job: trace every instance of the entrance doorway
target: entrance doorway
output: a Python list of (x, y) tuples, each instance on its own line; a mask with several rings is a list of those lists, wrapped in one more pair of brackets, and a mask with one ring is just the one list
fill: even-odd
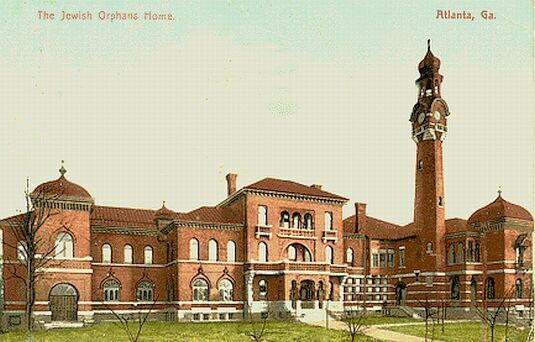
[(300, 284), (299, 294), (299, 298), (301, 301), (302, 308), (313, 308), (314, 306), (314, 282), (311, 280), (303, 280)]
[(52, 321), (77, 321), (78, 301), (78, 293), (76, 289), (70, 284), (63, 283), (55, 285), (51, 290), (49, 297), (49, 302), (50, 308), (52, 315)]
[(396, 299), (397, 305), (404, 305), (405, 303), (407, 291), (406, 284), (402, 282), (398, 282), (395, 286), (396, 292)]

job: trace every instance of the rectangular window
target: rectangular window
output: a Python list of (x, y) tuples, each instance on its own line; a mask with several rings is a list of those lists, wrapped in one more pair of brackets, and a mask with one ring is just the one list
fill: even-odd
[(379, 267), (379, 263), (378, 259), (379, 257), (377, 253), (376, 252), (372, 254), (372, 268), (377, 268)]
[(228, 313), (228, 319), (230, 320), (234, 319), (234, 313)]
[(433, 276), (426, 276), (426, 286), (428, 287), (432, 287), (433, 283)]
[(399, 267), (405, 267), (405, 247), (400, 247), (399, 250)]
[(200, 315), (199, 313), (195, 313), (194, 315), (193, 313), (193, 320), (197, 321), (200, 320)]
[(382, 268), (386, 268), (386, 252), (382, 250), (381, 249), (380, 256), (380, 267)]
[(207, 320), (206, 321), (210, 319), (210, 314), (203, 314), (203, 320)]
[(226, 316), (224, 313), (220, 313), (219, 315), (219, 319), (221, 320), (225, 320)]
[(390, 268), (394, 268), (395, 264), (395, 256), (394, 251), (393, 249), (389, 249), (388, 252), (388, 267)]

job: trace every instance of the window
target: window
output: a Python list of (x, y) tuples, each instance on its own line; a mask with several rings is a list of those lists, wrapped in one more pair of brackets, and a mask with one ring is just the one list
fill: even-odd
[(71, 235), (65, 232), (59, 232), (56, 237), (55, 253), (57, 258), (73, 258), (73, 239)]
[(522, 244), (526, 236), (527, 235), (523, 234), (517, 237), (515, 241), (514, 247), (515, 251), (515, 259), (516, 267), (522, 267), (524, 263), (524, 250), (527, 248), (522, 245)]
[(438, 205), (439, 207), (443, 207), (443, 197), (439, 196), (438, 199)]
[(386, 268), (386, 251), (382, 250), (380, 252), (380, 267), (382, 268)]
[(454, 244), (450, 244), (448, 248), (448, 250), (447, 263), (450, 265), (455, 264), (455, 248)]
[(289, 228), (290, 226), (290, 221), (289, 214), (287, 211), (283, 211), (281, 214), (280, 223), (279, 221), (279, 226), (283, 228)]
[(393, 249), (388, 249), (388, 258), (387, 260), (389, 269), (390, 268), (394, 268), (395, 264), (395, 254)]
[(297, 259), (297, 254), (296, 247), (292, 245), (291, 244), (288, 248), (288, 259), (294, 261)]
[(428, 242), (426, 246), (426, 253), (428, 254), (432, 254), (433, 252), (433, 246), (432, 242)]
[(262, 300), (267, 300), (268, 288), (268, 284), (266, 280), (262, 279), (259, 282), (259, 299)]
[(225, 302), (229, 301), (233, 301), (233, 285), (231, 281), (227, 279), (222, 279), (219, 283), (219, 291), (220, 301), (224, 301)]
[(267, 224), (267, 207), (263, 205), (259, 205), (261, 206), (258, 206), (258, 225), (262, 226), (266, 226)]
[(473, 245), (473, 241), (468, 241), (468, 245), (467, 254), (466, 258), (467, 262), (473, 262), (474, 260), (474, 254)]
[(191, 239), (189, 245), (189, 256), (190, 260), (199, 260), (199, 244), (198, 240), (194, 239)]
[(400, 247), (399, 250), (399, 267), (404, 267), (405, 265), (405, 249), (404, 247)]
[(346, 261), (348, 264), (352, 264), (353, 262), (353, 257), (354, 259), (353, 253), (353, 249), (349, 248), (346, 251)]
[(217, 261), (218, 259), (218, 245), (216, 240), (212, 239), (209, 242), (209, 255), (208, 259), (211, 261)]
[(418, 163), (418, 169), (419, 171), (423, 170), (423, 160), (419, 160)]
[(523, 288), (522, 281), (519, 277), (515, 282), (515, 294), (517, 299), (521, 299), (523, 295)]
[(152, 283), (147, 281), (143, 281), (138, 284), (137, 289), (137, 301), (152, 301), (153, 299), (153, 287), (154, 287)]
[(118, 282), (114, 280), (109, 280), (104, 283), (103, 287), (104, 301), (111, 302), (116, 302), (120, 301), (120, 287)]
[(130, 245), (125, 245), (124, 248), (124, 263), (127, 264), (132, 264), (133, 260), (133, 253), (132, 246)]
[(267, 251), (267, 247), (266, 243), (262, 242), (261, 241), (258, 245), (258, 260), (261, 262), (267, 262), (268, 260)]
[(495, 297), (495, 283), (493, 278), (487, 278), (485, 281), (486, 298), (489, 299), (494, 299)]
[(19, 241), (17, 244), (17, 260), (21, 261), (25, 261), (27, 258), (27, 247), (26, 249), (27, 244), (26, 241)]
[(480, 244), (476, 242), (475, 245), (475, 250), (474, 255), (475, 253), (474, 258), (475, 262), (480, 262)]
[(235, 262), (236, 258), (236, 245), (234, 241), (230, 240), (227, 244), (227, 261), (231, 262)]
[(294, 213), (292, 216), (292, 228), (298, 229), (296, 228), (301, 228), (301, 215), (298, 213)]
[(333, 264), (334, 262), (333, 248), (331, 246), (327, 246), (325, 250), (326, 258), (326, 262), (330, 264)]
[(307, 213), (304, 217), (304, 221), (305, 229), (309, 229), (309, 230), (313, 229), (312, 216), (311, 214)]
[(107, 244), (102, 245), (102, 262), (105, 263), (111, 263), (112, 261), (112, 250), (110, 245), (106, 243)]
[(438, 84), (438, 80), (435, 80), (435, 84), (434, 88), (435, 94), (438, 94), (439, 87)]
[(332, 230), (332, 213), (330, 212), (325, 212), (325, 230)]
[(146, 246), (144, 249), (144, 264), (152, 264), (153, 262), (153, 250), (151, 246)]
[(193, 285), (193, 301), (208, 301), (209, 297), (209, 288), (208, 283), (205, 279), (201, 278), (198, 278), (194, 280)]
[(308, 249), (305, 248), (303, 252), (303, 260), (306, 262), (311, 262), (312, 260), (311, 254), (308, 250)]
[(464, 263), (464, 243), (461, 242), (457, 244), (457, 248), (456, 259), (457, 263)]
[(378, 268), (379, 266), (379, 256), (377, 251), (372, 251), (372, 268)]
[(460, 281), (458, 276), (454, 276), (451, 280), (451, 291), (450, 295), (451, 299), (455, 300), (459, 300), (460, 298)]

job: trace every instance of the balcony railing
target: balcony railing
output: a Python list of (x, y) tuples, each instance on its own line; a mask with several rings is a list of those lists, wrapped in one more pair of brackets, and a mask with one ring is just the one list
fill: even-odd
[(280, 232), (278, 235), (280, 237), (303, 238), (301, 239), (315, 239), (315, 231), (310, 229), (294, 228), (285, 228), (281, 227), (279, 228)]
[(332, 265), (324, 263), (310, 262), (292, 262), (284, 261), (277, 263), (252, 263), (248, 265), (248, 270), (261, 271), (291, 271), (314, 272), (341, 273), (347, 273), (347, 267), (343, 265)]
[(322, 241), (325, 243), (329, 241), (334, 241), (336, 244), (337, 238), (337, 231), (335, 230), (324, 230), (322, 236)]
[(256, 228), (256, 238), (258, 239), (263, 236), (267, 236), (269, 240), (272, 236), (271, 228), (273, 227), (270, 225), (257, 225)]

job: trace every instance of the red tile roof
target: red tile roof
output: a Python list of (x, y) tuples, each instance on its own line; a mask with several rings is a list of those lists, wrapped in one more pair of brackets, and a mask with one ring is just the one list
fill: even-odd
[(79, 198), (86, 199), (92, 199), (92, 198), (88, 191), (81, 186), (72, 182), (68, 181), (62, 174), (58, 179), (40, 184), (33, 190), (32, 194), (37, 195), (42, 195), (63, 196)]
[(94, 205), (90, 217), (91, 225), (111, 227), (136, 228), (155, 228), (156, 226), (154, 219), (156, 210), (141, 209), (100, 206)]
[(467, 224), (467, 220), (460, 218), (450, 218), (452, 219), (448, 219), (445, 221), (446, 229), (446, 233), (453, 233), (460, 232), (475, 231), (477, 231)]
[(328, 198), (347, 201), (348, 199), (335, 194), (333, 194), (315, 187), (305, 185), (295, 182), (291, 181), (272, 178), (265, 178), (257, 182), (244, 187), (246, 189), (250, 189), (263, 190), (287, 193), (304, 195), (311, 196)]
[(233, 214), (226, 208), (210, 207), (201, 207), (190, 212), (185, 214), (181, 214), (180, 220), (212, 223), (235, 224), (243, 223), (241, 218)]
[[(366, 224), (359, 233), (366, 234), (369, 238), (377, 240), (395, 240), (409, 237), (415, 235), (415, 231), (410, 225), (403, 227), (396, 224), (385, 221), (368, 216), (366, 216)], [(344, 230), (349, 231), (355, 227), (356, 221), (356, 218), (354, 214), (343, 221)]]
[(529, 221), (533, 221), (532, 215), (524, 208), (518, 205), (509, 202), (503, 199), (501, 193), (493, 202), (484, 207), (479, 209), (471, 215), (468, 221), (469, 224), (477, 222), (483, 222), (505, 217), (512, 218)]

